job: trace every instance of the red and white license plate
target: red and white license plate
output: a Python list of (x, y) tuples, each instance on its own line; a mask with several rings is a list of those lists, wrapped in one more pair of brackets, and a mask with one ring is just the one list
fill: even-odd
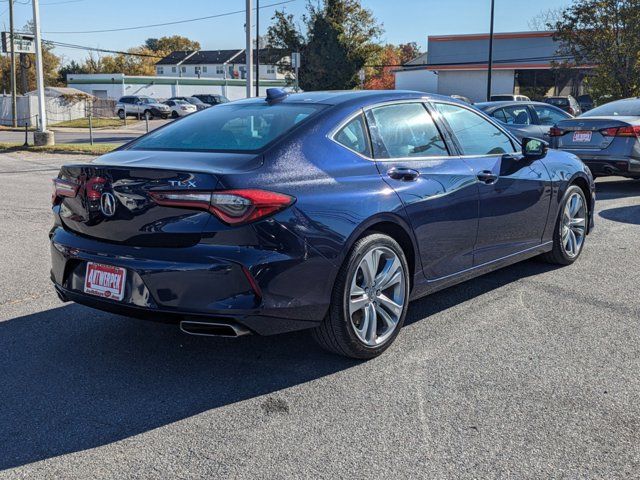
[(124, 268), (89, 262), (87, 264), (85, 277), (84, 292), (93, 295), (109, 299), (118, 300), (122, 300), (124, 293), (124, 288), (126, 277), (126, 271)]
[(590, 142), (592, 138), (592, 132), (590, 131), (575, 131), (573, 134), (573, 142), (578, 143), (583, 143)]

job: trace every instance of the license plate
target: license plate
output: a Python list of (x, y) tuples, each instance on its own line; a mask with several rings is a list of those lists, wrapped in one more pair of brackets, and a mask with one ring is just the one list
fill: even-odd
[(581, 142), (583, 143), (590, 142), (592, 138), (592, 132), (590, 131), (577, 131), (573, 133), (573, 142), (579, 143)]
[(124, 295), (124, 288), (126, 276), (126, 271), (124, 268), (88, 262), (86, 269), (84, 292), (93, 295), (104, 298), (121, 301)]

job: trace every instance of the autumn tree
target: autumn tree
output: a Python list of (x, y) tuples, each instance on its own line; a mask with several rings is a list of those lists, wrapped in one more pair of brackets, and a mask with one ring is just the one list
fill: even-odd
[(373, 55), (369, 61), (369, 65), (366, 70), (366, 78), (364, 86), (365, 89), (394, 89), (395, 85), (395, 76), (393, 72), (401, 66), (412, 60), (420, 55), (420, 47), (414, 42), (397, 45), (390, 44), (386, 45)]

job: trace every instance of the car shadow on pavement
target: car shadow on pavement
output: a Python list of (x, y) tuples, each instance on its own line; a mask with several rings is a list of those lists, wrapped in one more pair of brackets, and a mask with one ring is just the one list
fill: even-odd
[(620, 198), (624, 198), (640, 196), (640, 181), (632, 179), (622, 180), (616, 177), (609, 177), (600, 179), (596, 183), (596, 200), (611, 200)]
[[(1, 390), (0, 453), (0, 470), (108, 444), (226, 405), (275, 392), (356, 366), (359, 362), (326, 353), (315, 346), (306, 331), (268, 337), (243, 337), (236, 340), (185, 336), (175, 326), (130, 319), (93, 310), (73, 304), (57, 308), (0, 322), (0, 382)], [(518, 279), (547, 271), (551, 266), (536, 262), (524, 262), (411, 303), (407, 322), (412, 323)]]
[(628, 224), (640, 225), (640, 205), (633, 205), (631, 206), (626, 206), (608, 209), (600, 211), (598, 215), (605, 219)]

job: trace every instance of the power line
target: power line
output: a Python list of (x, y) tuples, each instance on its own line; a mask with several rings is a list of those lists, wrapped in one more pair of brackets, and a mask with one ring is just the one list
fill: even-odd
[(139, 53), (121, 51), (94, 47), (89, 47), (85, 46), (54, 41), (48, 40), (43, 40), (43, 42), (53, 46), (64, 48), (77, 49), (81, 50), (94, 51), (104, 53), (109, 53), (141, 57), (160, 58), (164, 58), (163, 56), (159, 55)]
[[(183, 20), (155, 24), (151, 24), (132, 27), (127, 27), (112, 29), (93, 30), (85, 31), (49, 31), (43, 33), (52, 34), (77, 34), (100, 33), (114, 32), (134, 30), (150, 28), (164, 26), (180, 24), (193, 22), (245, 13), (245, 9), (235, 11), (201, 17)], [(298, 0), (284, 0), (282, 1), (266, 5), (259, 7), (262, 9), (291, 3)]]

